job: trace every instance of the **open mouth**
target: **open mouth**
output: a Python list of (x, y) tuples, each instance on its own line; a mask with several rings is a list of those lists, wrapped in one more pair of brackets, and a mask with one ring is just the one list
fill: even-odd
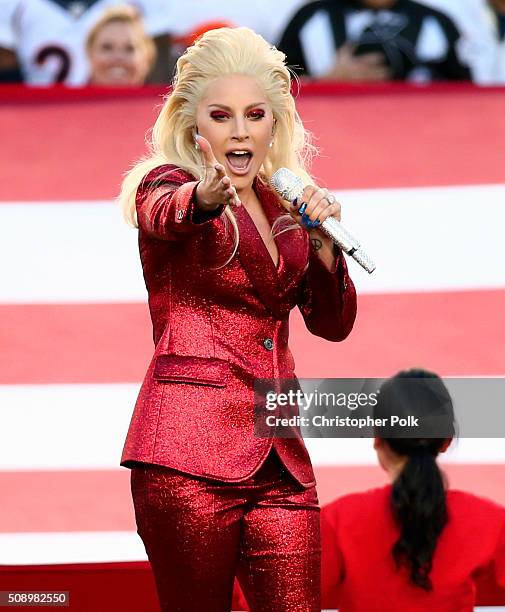
[(231, 169), (235, 174), (239, 174), (241, 175), (246, 174), (249, 170), (251, 162), (253, 156), (251, 152), (247, 151), (232, 151), (234, 152), (227, 153), (226, 156), (229, 165)]

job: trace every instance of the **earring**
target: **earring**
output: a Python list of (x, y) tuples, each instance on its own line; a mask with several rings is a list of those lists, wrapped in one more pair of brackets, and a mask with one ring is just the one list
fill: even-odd
[(193, 130), (193, 134), (194, 144), (195, 150), (199, 151), (200, 149), (200, 147), (196, 139), (197, 131), (195, 130)]
[(273, 146), (273, 139), (269, 144), (269, 148), (272, 148)]

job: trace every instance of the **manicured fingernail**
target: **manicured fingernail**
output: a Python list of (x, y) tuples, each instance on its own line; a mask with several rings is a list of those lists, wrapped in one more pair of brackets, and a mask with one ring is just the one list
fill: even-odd
[(303, 202), (298, 211), (299, 213), (303, 215), (305, 212), (307, 205), (307, 203)]
[(307, 229), (311, 229), (318, 226), (318, 222), (313, 222), (307, 214), (303, 214), (301, 219), (302, 223)]
[(296, 197), (291, 204), (292, 207), (296, 209), (298, 206), (298, 200)]

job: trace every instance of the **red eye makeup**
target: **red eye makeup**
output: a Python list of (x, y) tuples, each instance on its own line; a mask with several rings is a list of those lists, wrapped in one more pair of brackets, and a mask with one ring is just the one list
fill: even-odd
[(210, 114), (211, 118), (217, 120), (222, 120), (228, 118), (228, 115), (222, 111), (212, 111)]
[(265, 115), (265, 111), (262, 109), (254, 109), (256, 110), (252, 110), (249, 114), (253, 119), (259, 119), (264, 117)]
[[(211, 111), (210, 116), (213, 119), (218, 121), (226, 119), (230, 117), (229, 113), (219, 110)], [(254, 109), (248, 113), (248, 117), (249, 117), (255, 120), (263, 118), (265, 115), (265, 111), (262, 109)]]

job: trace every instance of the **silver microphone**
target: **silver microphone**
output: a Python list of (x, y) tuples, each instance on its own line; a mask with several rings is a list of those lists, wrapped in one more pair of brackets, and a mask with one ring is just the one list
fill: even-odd
[[(361, 265), (368, 273), (372, 273), (376, 268), (375, 264), (360, 246), (358, 242), (341, 224), (335, 217), (327, 217), (319, 227), (328, 237), (346, 253)], [(287, 201), (292, 202), (296, 199), (301, 197), (304, 189), (303, 180), (287, 168), (281, 168), (272, 175), (271, 184), (282, 198)]]

